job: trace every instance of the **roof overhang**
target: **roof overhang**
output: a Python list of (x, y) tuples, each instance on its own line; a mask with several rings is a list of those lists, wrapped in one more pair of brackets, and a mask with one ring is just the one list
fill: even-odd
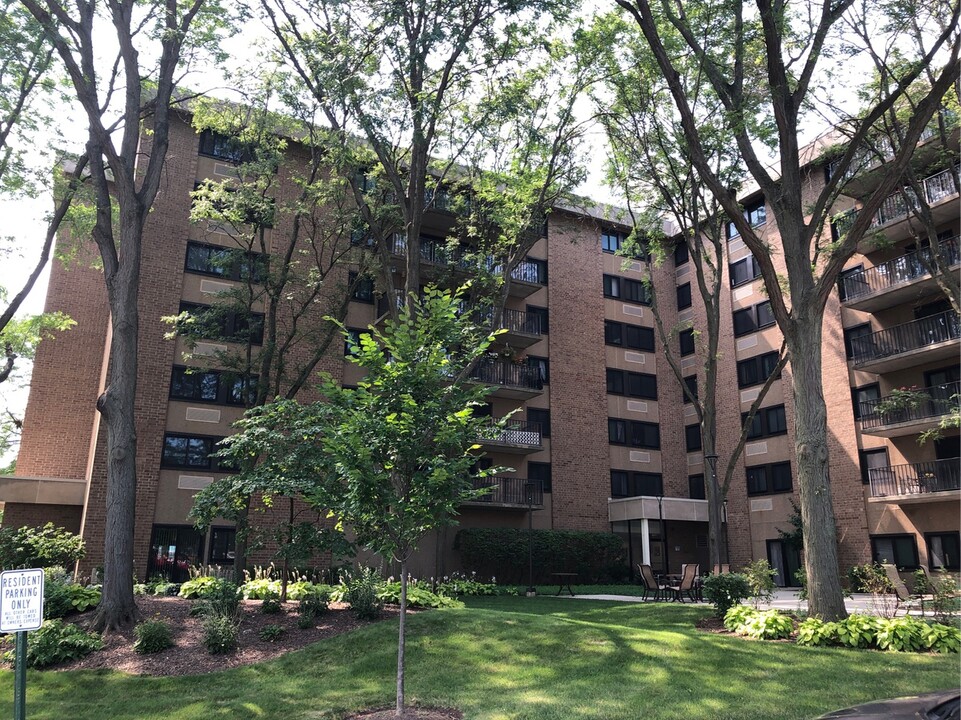
[(12, 503), (83, 506), (86, 489), (86, 481), (81, 479), (44, 478), (38, 477), (12, 476), (0, 476), (0, 502)]

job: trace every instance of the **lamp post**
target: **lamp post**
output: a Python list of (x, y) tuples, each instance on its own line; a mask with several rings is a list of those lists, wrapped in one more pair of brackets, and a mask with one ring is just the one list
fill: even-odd
[(529, 560), (529, 584), (526, 593), (526, 597), (533, 597), (537, 594), (533, 582), (533, 507), (534, 491), (537, 481), (528, 479), (525, 483), (525, 488), (527, 495), (528, 512)]

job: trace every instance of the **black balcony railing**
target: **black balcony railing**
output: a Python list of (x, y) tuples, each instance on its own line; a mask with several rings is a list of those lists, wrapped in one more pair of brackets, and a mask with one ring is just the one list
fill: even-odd
[(956, 490), (961, 489), (961, 457), (947, 459), (868, 469), (872, 497), (879, 497), (913, 495)]
[(541, 481), (523, 478), (500, 476), (491, 476), (482, 478), (476, 478), (473, 482), (475, 490), (488, 489), (486, 493), (472, 499), (472, 503), (485, 503), (523, 507), (537, 507), (543, 505), (543, 485)]
[[(935, 263), (930, 249), (924, 248), (881, 264), (847, 276), (842, 279), (841, 288), (842, 298), (847, 302), (911, 282), (927, 275)], [(940, 252), (944, 266), (949, 267), (959, 263), (959, 250), (957, 236), (940, 242)]]
[(491, 418), (485, 427), (481, 429), (479, 440), (483, 442), (494, 443), (505, 445), (539, 448), (542, 444), (541, 423), (519, 420), (508, 420), (504, 426), (498, 426), (496, 420)]
[(502, 316), (501, 327), (510, 332), (523, 333), (533, 335), (538, 335), (542, 334), (541, 321), (541, 316), (525, 311), (513, 309), (504, 309)]
[(859, 365), (884, 358), (894, 356), (961, 337), (961, 323), (957, 314), (952, 311), (947, 311), (942, 313), (893, 327), (862, 337), (851, 340), (852, 357), (855, 365)]
[[(872, 223), (872, 227), (878, 227), (906, 216), (908, 212), (917, 208), (917, 200), (912, 195), (912, 191), (905, 190), (891, 195), (884, 200)], [(922, 181), (925, 198), (929, 204), (933, 204), (958, 193), (954, 179), (954, 170), (949, 168), (927, 178)]]
[(961, 384), (954, 382), (915, 390), (906, 390), (875, 400), (860, 403), (860, 418), (862, 425), (862, 430), (866, 430), (945, 416), (951, 414), (958, 406), (959, 402), (958, 398)]
[(474, 368), (470, 374), (471, 379), (487, 384), (539, 391), (543, 389), (543, 380), (539, 368), (525, 362), (517, 363), (504, 358), (482, 358)]

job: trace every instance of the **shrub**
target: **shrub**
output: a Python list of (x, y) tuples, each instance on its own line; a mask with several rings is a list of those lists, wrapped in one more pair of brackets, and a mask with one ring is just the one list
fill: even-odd
[(285, 629), (281, 625), (271, 624), (272, 625), (267, 625), (261, 628), (258, 633), (258, 637), (265, 642), (273, 642), (277, 640), (285, 633)]
[(852, 566), (848, 572), (848, 578), (852, 592), (858, 592), (876, 594), (885, 594), (894, 592), (894, 588), (880, 564), (876, 563)]
[(315, 618), (327, 612), (330, 600), (331, 591), (325, 586), (316, 586), (311, 593), (303, 596), (299, 601), (298, 610), (301, 618), (307, 617), (310, 622), (307, 626), (308, 628), (312, 623)]
[(924, 632), (923, 637), (924, 643), (927, 648), (935, 652), (942, 653), (959, 653), (961, 650), (961, 631), (958, 627), (939, 624), (930, 624)]
[(344, 599), (361, 619), (375, 619), (380, 616), (383, 605), (377, 594), (379, 581), (376, 571), (370, 568), (363, 568), (358, 574), (347, 581), (344, 593)]
[(798, 625), (797, 632), (796, 641), (798, 645), (821, 646), (831, 645), (837, 643), (837, 623), (824, 621), (819, 618), (813, 617), (809, 617)]
[(269, 594), (273, 594), (279, 597), (281, 590), (281, 581), (267, 578), (260, 578), (246, 581), (241, 587), (241, 591), (245, 599), (258, 600), (262, 600)]
[[(27, 663), (29, 667), (42, 668), (84, 657), (92, 651), (103, 649), (103, 639), (95, 633), (87, 633), (77, 626), (58, 619), (44, 621), (39, 629), (27, 634)], [(7, 651), (3, 657), (5, 662), (13, 663), (15, 659), (15, 651)], [(7, 642), (13, 642), (13, 636), (8, 636)]]
[(297, 620), (297, 624), (300, 629), (308, 629), (313, 628), (315, 624), (316, 616), (308, 614), (300, 614)]
[(157, 653), (174, 645), (170, 626), (162, 620), (156, 619), (145, 621), (136, 626), (134, 632), (135, 636), (134, 651), (140, 654), (150, 654)]
[(448, 597), (477, 596), (491, 596), (499, 594), (500, 588), (494, 583), (485, 583), (477, 581), (474, 576), (467, 578), (455, 573), (449, 577), (445, 577), (442, 582), (438, 583), (436, 589), (437, 593)]
[(836, 638), (839, 643), (846, 646), (858, 648), (867, 648), (873, 646), (881, 621), (877, 617), (869, 615), (853, 614), (836, 623)]
[(281, 613), (283, 609), (279, 594), (269, 592), (264, 595), (260, 610), (264, 614), (276, 614)]
[(455, 548), (459, 550), (463, 566), (478, 575), (490, 577), (496, 575), (501, 581), (509, 583), (526, 582), (528, 575), (528, 545), (531, 538), (533, 546), (534, 582), (550, 581), (553, 572), (576, 572), (581, 583), (608, 579), (610, 568), (625, 564), (624, 546), (620, 538), (612, 533), (550, 530), (534, 530), (530, 537), (527, 530), (508, 528), (463, 528), (456, 534)]
[(942, 569), (929, 583), (929, 588), (932, 595), (930, 603), (935, 619), (942, 623), (957, 625), (955, 614), (961, 609), (961, 588), (959, 588), (958, 581)]
[(178, 596), (181, 586), (179, 583), (171, 583), (161, 582), (154, 586), (154, 595), (159, 596)]
[(202, 637), (204, 645), (211, 654), (226, 654), (231, 652), (237, 647), (238, 633), (238, 627), (234, 617), (212, 614), (207, 616), (202, 625)]
[(213, 617), (229, 618), (232, 622), (237, 617), (241, 596), (237, 587), (233, 582), (223, 581), (217, 585), (210, 588), (206, 596), (197, 602), (201, 613)]
[(99, 604), (101, 596), (100, 586), (84, 586), (70, 581), (70, 574), (60, 568), (49, 568), (45, 571), (44, 594), (44, 617), (48, 619), (62, 618), (73, 612), (83, 612)]
[(133, 589), (134, 595), (147, 595), (149, 586), (145, 583), (134, 583)]
[(207, 576), (200, 576), (191, 579), (181, 584), (178, 593), (180, 597), (189, 599), (204, 598), (213, 593), (216, 593), (226, 581), (217, 577)]
[(704, 581), (703, 594), (714, 606), (716, 618), (724, 618), (728, 610), (750, 596), (750, 588), (744, 575), (736, 573), (728, 573), (708, 576)]
[(880, 620), (875, 640), (878, 648), (883, 650), (916, 652), (926, 648), (927, 623), (910, 616), (899, 618), (885, 618)]
[(757, 615), (759, 611), (750, 606), (744, 605), (736, 605), (727, 610), (723, 618), (723, 622), (726, 629), (733, 632), (737, 632), (740, 627), (749, 620)]
[[(437, 608), (446, 607), (464, 607), (462, 602), (440, 594), (436, 594), (413, 582), (408, 582), (407, 599), (408, 606)], [(386, 583), (378, 589), (377, 596), (384, 603), (399, 605), (400, 599), (401, 585), (400, 581)]]
[(771, 567), (767, 560), (759, 559), (745, 566), (743, 574), (747, 581), (753, 606), (757, 609), (761, 602), (768, 602), (774, 595), (776, 589), (775, 578), (778, 572)]
[(84, 540), (79, 536), (51, 523), (40, 527), (0, 528), (0, 568), (5, 569), (28, 568), (61, 566), (70, 567), (85, 556)]
[(793, 619), (773, 609), (758, 612), (743, 623), (735, 631), (756, 639), (779, 639), (789, 637), (794, 629)]

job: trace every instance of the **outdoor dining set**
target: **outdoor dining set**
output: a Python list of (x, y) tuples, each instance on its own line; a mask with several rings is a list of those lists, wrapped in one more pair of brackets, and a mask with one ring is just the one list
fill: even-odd
[[(638, 564), (638, 568), (641, 583), (644, 588), (643, 600), (652, 599), (657, 602), (662, 600), (684, 602), (686, 597), (693, 602), (703, 602), (703, 580), (700, 574), (700, 564), (682, 564), (681, 575), (667, 574), (655, 574), (651, 566), (647, 564)], [(715, 567), (715, 574), (731, 572), (729, 565), (724, 564)]]

